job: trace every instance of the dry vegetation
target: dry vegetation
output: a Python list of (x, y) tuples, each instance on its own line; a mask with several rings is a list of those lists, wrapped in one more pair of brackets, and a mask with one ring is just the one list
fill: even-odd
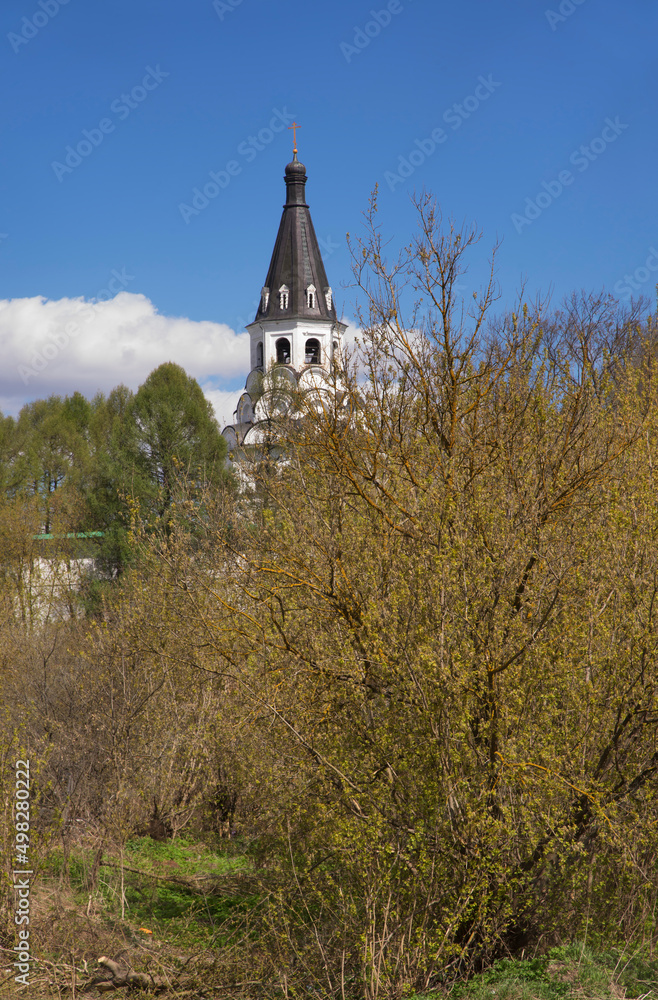
[[(298, 995), (310, 992), (371, 1000), (439, 989), (503, 994), (509, 998), (620, 995), (644, 982), (646, 997), (655, 990), (655, 965), (624, 979), (632, 955), (655, 944), (658, 742), (657, 667), (658, 525), (655, 320), (638, 306), (625, 311), (605, 297), (576, 296), (559, 311), (520, 304), (518, 312), (492, 320), (494, 282), (464, 311), (454, 289), (476, 234), (442, 227), (430, 200), (420, 201), (418, 235), (396, 260), (387, 263), (372, 205), (365, 240), (354, 247), (356, 281), (364, 294), (363, 344), (334, 377), (334, 392), (290, 400), (301, 419), (278, 419), (269, 430), (285, 440), (286, 461), (275, 462), (267, 447), (253, 457), (251, 493), (168, 485), (167, 515), (158, 528), (133, 505), (132, 566), (78, 617), (66, 617), (39, 597), (30, 614), (16, 614), (34, 529), (15, 501), (6, 499), (2, 524), (14, 541), (4, 564), (2, 634), (4, 847), (12, 834), (8, 795), (15, 757), (28, 753), (33, 763), (34, 938), (39, 965), (32, 981), (46, 995), (83, 995), (105, 955), (104, 973), (118, 985), (171, 996)], [(583, 975), (591, 953), (550, 950), (585, 937), (598, 950), (626, 941), (630, 956), (591, 982)], [(1, 944), (13, 947), (9, 860), (3, 876)], [(509, 959), (533, 957), (523, 974)], [(65, 600), (75, 610), (76, 587)]]

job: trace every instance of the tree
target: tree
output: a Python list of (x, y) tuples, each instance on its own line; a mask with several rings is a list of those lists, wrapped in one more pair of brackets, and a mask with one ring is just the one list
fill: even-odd
[(52, 533), (56, 524), (59, 531), (65, 525), (72, 529), (77, 526), (81, 515), (79, 485), (86, 473), (89, 461), (88, 432), (90, 405), (78, 392), (71, 397), (54, 396), (27, 404), (21, 410), (15, 428), (13, 454), (9, 464), (13, 475), (12, 493), (36, 498), (42, 517), (42, 530), (44, 534)]
[[(89, 446), (108, 438), (147, 524), (134, 526), (140, 557), (103, 610), (104, 620), (80, 639), (87, 660), (71, 655), (34, 715), (57, 723), (85, 753), (74, 766), (67, 746), (53, 757), (54, 788), (62, 806), (70, 768), (101, 800), (111, 759), (113, 807), (131, 817), (139, 796), (173, 827), (208, 809), (239, 809), (253, 839), (258, 898), (251, 941), (288, 991), (324, 990), (367, 998), (426, 989), (504, 956), (586, 932), (602, 940), (649, 926), (656, 903), (658, 732), (656, 681), (658, 565), (655, 459), (657, 440), (655, 321), (597, 296), (576, 296), (552, 314), (539, 302), (493, 318), (494, 280), (467, 307), (456, 290), (478, 233), (444, 226), (430, 198), (418, 200), (419, 234), (389, 262), (372, 205), (365, 238), (354, 246), (356, 281), (364, 297), (361, 346), (336, 377), (341, 392), (295, 397), (294, 413), (270, 421), (273, 438), (252, 467), (257, 488), (245, 498), (223, 488), (213, 425), (185, 408), (190, 380), (175, 365), (156, 370), (133, 401), (127, 391), (91, 408)], [(82, 675), (84, 699), (70, 707)], [(114, 705), (111, 719), (93, 704)], [(199, 776), (216, 773), (211, 790)]]
[(139, 389), (134, 400), (133, 411), (135, 422), (136, 465), (158, 490), (156, 505), (158, 516), (163, 517), (171, 504), (177, 482), (182, 478), (190, 484), (218, 483), (225, 477), (224, 464), (226, 445), (213, 414), (211, 405), (205, 397), (196, 380), (186, 375), (180, 366), (170, 362), (156, 368)]
[(151, 486), (141, 469), (136, 468), (136, 432), (133, 414), (134, 395), (125, 385), (119, 385), (106, 397), (99, 393), (92, 402), (92, 414), (90, 424), (90, 446), (92, 457), (89, 473), (84, 484), (84, 491), (88, 530), (97, 530), (103, 533), (98, 545), (98, 557), (103, 568), (108, 576), (120, 575), (133, 561), (133, 550), (129, 540), (131, 521), (131, 507), (129, 497), (138, 498), (151, 493)]
[(204, 484), (218, 484), (226, 478), (224, 462), (226, 448), (210, 407), (197, 382), (176, 365), (167, 363), (154, 370), (135, 395), (126, 386), (118, 386), (106, 398), (100, 395), (93, 400), (90, 434), (93, 463), (85, 488), (89, 526), (104, 532), (99, 548), (101, 560), (112, 575), (122, 574), (134, 559), (134, 548), (130, 541), (131, 526), (137, 514), (155, 521), (168, 518), (175, 493), (184, 486), (197, 489)]
[(209, 534), (205, 554), (186, 560), (166, 546), (158, 551), (163, 577), (156, 631), (140, 616), (133, 641), (228, 678), (254, 705), (250, 733), (261, 742), (261, 781), (269, 796), (259, 820), (266, 899), (262, 939), (287, 980), (376, 995), (427, 986), (518, 949), (585, 930), (601, 935), (631, 931), (655, 905), (656, 777), (658, 773), (654, 594), (658, 560), (648, 496), (656, 429), (656, 409), (644, 386), (655, 378), (653, 359), (629, 365), (621, 349), (638, 318), (592, 296), (550, 316), (540, 304), (492, 320), (493, 278), (468, 311), (455, 287), (478, 234), (443, 226), (431, 198), (418, 201), (419, 235), (389, 264), (372, 204), (366, 237), (354, 247), (356, 281), (365, 296), (361, 352), (340, 376), (351, 403), (330, 397), (284, 427), (286, 460), (261, 478), (255, 501), (232, 517), (232, 533)]

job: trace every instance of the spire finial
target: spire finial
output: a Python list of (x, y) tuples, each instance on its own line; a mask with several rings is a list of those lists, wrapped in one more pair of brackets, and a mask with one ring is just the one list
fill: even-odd
[(296, 136), (296, 130), (302, 127), (298, 123), (295, 122), (290, 126), (288, 128), (293, 130), (294, 137), (293, 140), (293, 150), (294, 158), (296, 159), (298, 151), (297, 147)]

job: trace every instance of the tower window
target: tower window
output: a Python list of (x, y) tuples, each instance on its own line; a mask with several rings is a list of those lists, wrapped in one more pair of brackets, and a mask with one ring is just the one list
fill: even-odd
[(287, 309), (289, 304), (289, 288), (285, 284), (280, 287), (279, 292), (279, 305), (280, 309)]
[(316, 308), (316, 290), (315, 286), (311, 284), (307, 287), (306, 292), (306, 297), (307, 307), (311, 309)]
[(320, 364), (320, 342), (315, 338), (311, 338), (306, 341), (305, 348), (305, 364)]
[(270, 291), (268, 287), (264, 286), (261, 292), (261, 310), (266, 311), (269, 303)]
[(290, 341), (286, 338), (279, 338), (276, 342), (275, 349), (276, 347), (276, 359), (278, 364), (290, 364)]
[(327, 309), (331, 311), (332, 305), (332, 289), (329, 287), (325, 289), (325, 297)]
[(256, 367), (261, 368), (263, 367), (263, 344), (260, 340), (256, 346)]

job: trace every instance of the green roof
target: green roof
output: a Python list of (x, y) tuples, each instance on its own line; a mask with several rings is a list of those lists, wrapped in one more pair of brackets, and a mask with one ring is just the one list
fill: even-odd
[(51, 540), (57, 538), (65, 538), (69, 539), (76, 538), (88, 538), (103, 537), (105, 532), (99, 531), (93, 531), (91, 532), (70, 533), (62, 534), (38, 534), (32, 537), (36, 540)]

